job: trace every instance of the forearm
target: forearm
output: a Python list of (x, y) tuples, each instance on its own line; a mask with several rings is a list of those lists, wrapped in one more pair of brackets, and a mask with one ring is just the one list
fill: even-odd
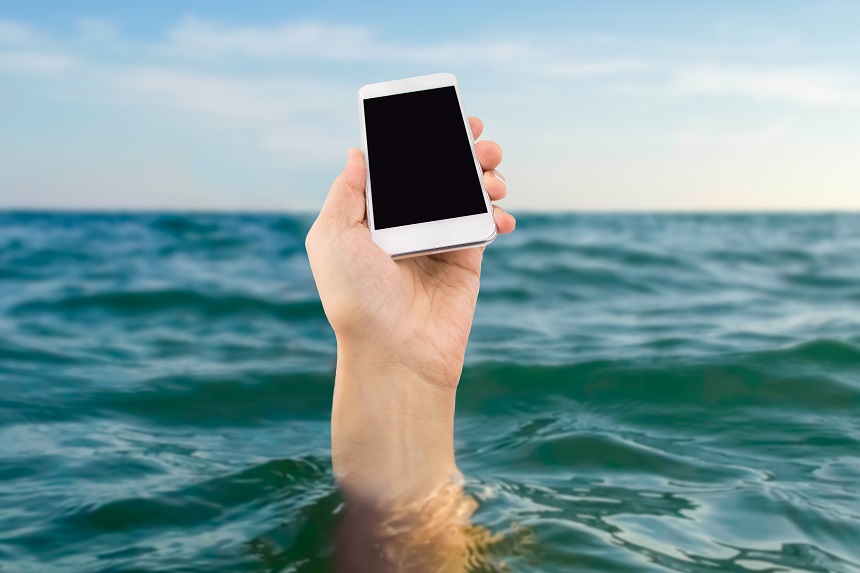
[(363, 346), (339, 341), (336, 379), (332, 416), (332, 452), (334, 472), (346, 495), (384, 504), (387, 498), (415, 499), (451, 482), (457, 476), (453, 448), (453, 431), (455, 400), (455, 386), (445, 387), (425, 379), (410, 366), (399, 363), (376, 345)]
[(340, 568), (345, 571), (461, 571), (466, 553), (465, 529), (475, 503), (463, 497), (460, 475), (455, 466), (453, 448), (454, 388), (435, 384), (374, 348), (366, 348), (340, 343), (332, 417), (332, 453), (334, 470), (346, 502), (346, 513), (338, 543)]

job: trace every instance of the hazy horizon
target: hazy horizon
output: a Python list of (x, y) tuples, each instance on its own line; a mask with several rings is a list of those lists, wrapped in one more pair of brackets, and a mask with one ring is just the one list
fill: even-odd
[[(37, 0), (0, 9), (0, 105), (15, 112), (0, 115), (0, 210), (255, 212), (315, 212), (350, 148), (360, 144), (356, 92), (365, 83), (446, 70), (459, 77), (467, 112), (485, 120), (486, 136), (504, 146), (503, 172), (511, 190), (503, 205), (516, 212), (652, 213), (860, 211), (860, 137), (860, 73), (856, 66), (860, 43), (852, 27), (860, 13), (860, 5), (844, 1), (725, 2), (715, 6), (667, 0), (646, 5), (627, 0), (596, 6), (582, 1), (526, 6), (437, 2), (431, 8), (382, 3), (297, 6), (268, 1), (246, 8), (222, 0), (204, 3), (159, 1), (138, 5), (89, 0), (72, 4)], [(416, 174), (433, 169), (417, 164)]]

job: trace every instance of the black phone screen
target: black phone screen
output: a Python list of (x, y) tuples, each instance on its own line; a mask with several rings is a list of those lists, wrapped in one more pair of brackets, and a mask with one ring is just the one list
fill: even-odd
[(393, 95), (364, 99), (364, 111), (374, 223), (376, 230), (483, 213), (487, 210), (455, 89), (449, 86)]

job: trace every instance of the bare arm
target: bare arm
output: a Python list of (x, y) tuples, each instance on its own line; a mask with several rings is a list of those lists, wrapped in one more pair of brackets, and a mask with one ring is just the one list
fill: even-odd
[[(339, 541), (339, 561), (343, 571), (462, 571), (466, 552), (465, 527), (475, 504), (463, 496), (453, 450), (453, 424), (455, 397), (478, 292), (483, 248), (394, 261), (373, 243), (363, 221), (365, 217), (365, 164), (360, 150), (351, 150), (344, 170), (333, 185), (324, 206), (307, 239), (309, 258), (325, 311), (338, 339), (338, 359), (332, 418), (332, 451), (334, 471), (348, 506)], [(494, 169), (501, 160), (501, 149), (493, 142), (478, 142), (475, 150), (485, 171), (484, 182), (493, 201), (505, 196), (505, 184)], [(516, 224), (512, 216), (495, 207), (498, 233), (509, 233)], [(432, 177), (432, 165), (416, 168), (416, 176)], [(482, 123), (470, 117), (475, 138), (481, 135)], [(415, 166), (422, 166), (421, 158), (416, 156)]]

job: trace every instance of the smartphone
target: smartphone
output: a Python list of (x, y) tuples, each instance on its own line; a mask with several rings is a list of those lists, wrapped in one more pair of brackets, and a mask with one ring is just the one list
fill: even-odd
[(358, 91), (363, 148), (367, 170), (367, 221), (373, 240), (392, 257), (408, 257), (486, 245), (494, 240), (496, 232), (491, 203), (483, 183), (483, 173), (474, 151), (474, 140), (456, 79), (451, 73), (436, 74), (366, 85)]

